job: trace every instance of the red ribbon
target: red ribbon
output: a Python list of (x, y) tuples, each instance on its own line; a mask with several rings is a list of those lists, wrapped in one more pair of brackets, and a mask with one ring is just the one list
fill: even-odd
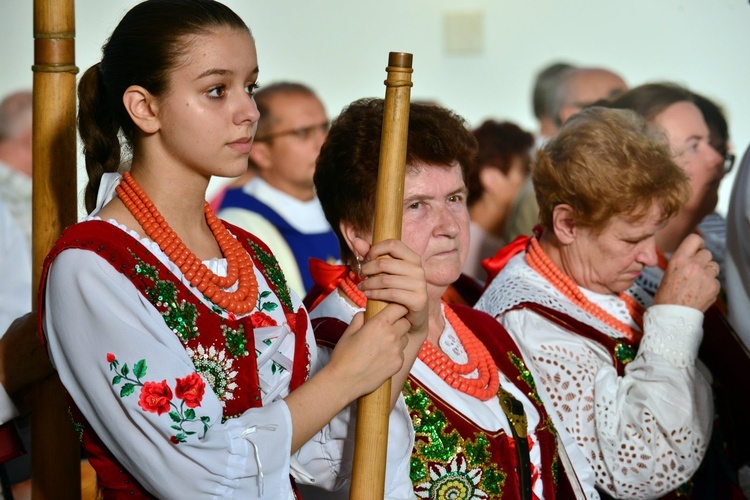
[(349, 271), (349, 267), (345, 265), (330, 264), (322, 260), (315, 258), (310, 258), (309, 263), (310, 272), (315, 285), (309, 292), (305, 300), (305, 304), (308, 310), (313, 310), (322, 300), (336, 289), (341, 281), (346, 277)]
[(486, 289), (492, 281), (507, 264), (510, 259), (521, 252), (525, 250), (528, 245), (531, 238), (525, 235), (521, 235), (507, 245), (501, 248), (493, 257), (482, 260), (482, 266), (485, 270), (487, 274), (487, 279), (485, 283), (484, 289)]

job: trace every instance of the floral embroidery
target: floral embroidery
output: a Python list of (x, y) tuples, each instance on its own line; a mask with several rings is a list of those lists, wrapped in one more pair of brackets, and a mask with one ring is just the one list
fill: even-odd
[(72, 412), (70, 407), (68, 405), (67, 409), (67, 413), (70, 419), (73, 426), (74, 431), (80, 443), (83, 441), (84, 430), (84, 425), (75, 418)]
[[(271, 291), (266, 290), (260, 294), (258, 300), (257, 309), (262, 312), (270, 311), (274, 311), (278, 307), (277, 303), (270, 301), (265, 301), (263, 300), (273, 295)], [(268, 317), (267, 315), (261, 313), (263, 316)], [(258, 314), (259, 313), (255, 313), (254, 316)], [(269, 317), (269, 319), (273, 320)]]
[(121, 366), (113, 353), (107, 353), (107, 360), (111, 371), (115, 371), (115, 376), (112, 381), (112, 385), (116, 386), (122, 383), (120, 390), (120, 397), (124, 398), (135, 393), (137, 387), (141, 387), (138, 404), (143, 410), (161, 415), (167, 412), (173, 423), (170, 427), (178, 433), (170, 437), (170, 441), (175, 444), (186, 442), (188, 436), (193, 435), (197, 432), (185, 429), (185, 423), (202, 422), (203, 436), (207, 431), (210, 420), (209, 416), (202, 416), (197, 420), (194, 408), (199, 407), (205, 391), (205, 383), (199, 375), (194, 372), (183, 378), (176, 379), (175, 394), (178, 399), (182, 400), (179, 406), (172, 402), (173, 392), (165, 380), (158, 382), (150, 381), (144, 382), (140, 381), (146, 375), (147, 367), (145, 359), (141, 359), (133, 366), (132, 375), (127, 363)]
[(414, 491), (419, 498), (444, 499), (479, 500), (489, 498), (488, 494), (478, 488), (482, 475), (482, 471), (479, 467), (467, 470), (467, 462), (461, 455), (452, 459), (447, 468), (439, 464), (434, 464), (430, 469), (430, 481), (416, 485)]
[(181, 379), (177, 379), (177, 383), (175, 389), (175, 393), (178, 398), (184, 400), (186, 406), (193, 408), (199, 407), (205, 391), (205, 384), (198, 373), (193, 372), (186, 377)]
[(273, 326), (278, 326), (277, 320), (261, 311), (257, 311), (251, 315), (251, 321), (254, 328), (259, 328)]
[(623, 364), (627, 364), (633, 361), (637, 352), (636, 348), (630, 345), (622, 343), (617, 343), (615, 347), (615, 355), (618, 360)]
[(531, 373), (525, 365), (524, 361), (513, 353), (509, 351), (508, 356), (512, 363), (520, 373), (519, 379), (525, 382), (531, 388), (531, 392), (527, 395), (534, 400), (537, 404), (542, 405), (541, 399), (538, 395), (534, 379)]
[(265, 251), (257, 244), (248, 238), (247, 243), (253, 250), (258, 260), (262, 265), (261, 270), (264, 275), (269, 281), (275, 285), (278, 298), (289, 310), (293, 309), (290, 290), (276, 258), (271, 254)]
[(207, 351), (202, 345), (198, 345), (195, 350), (188, 348), (186, 350), (188, 355), (192, 359), (195, 370), (203, 376), (224, 407), (225, 401), (234, 399), (233, 391), (238, 387), (235, 379), (237, 375), (237, 371), (233, 369), (234, 360), (226, 355), (223, 350), (217, 350), (214, 346), (210, 346)]
[(410, 477), (414, 485), (415, 494), (421, 498), (450, 499), (482, 499), (501, 496), (506, 475), (493, 461), (489, 440), (483, 433), (475, 433), (473, 438), (464, 438), (455, 429), (448, 431), (449, 424), (444, 413), (436, 408), (425, 391), (419, 388), (413, 389), (407, 380), (403, 390), (404, 398), (411, 415), (416, 438), (410, 466)]
[[(275, 375), (275, 374), (279, 374), (286, 370), (284, 367), (275, 361), (272, 361), (271, 369), (271, 373)], [(269, 346), (273, 343), (273, 339), (266, 339), (262, 341), (265, 345)], [(256, 349), (256, 357), (259, 357), (262, 353)]]
[[(173, 396), (172, 392), (164, 379), (162, 382), (146, 382), (142, 384), (139, 400), (139, 405), (143, 410), (156, 413), (160, 415), (170, 410), (170, 403)], [(133, 391), (132, 383), (130, 390)]]
[(158, 272), (155, 267), (147, 264), (140, 259), (131, 251), (131, 255), (136, 261), (135, 272), (149, 279), (154, 283), (153, 287), (146, 290), (146, 294), (149, 300), (160, 312), (167, 326), (185, 343), (199, 335), (197, 325), (198, 312), (196, 306), (184, 300), (177, 302), (177, 291), (174, 282), (159, 279)]
[(232, 355), (236, 357), (242, 357), (248, 355), (247, 346), (247, 338), (245, 334), (244, 325), (240, 325), (236, 330), (227, 325), (221, 325), (221, 329), (225, 340), (226, 350)]

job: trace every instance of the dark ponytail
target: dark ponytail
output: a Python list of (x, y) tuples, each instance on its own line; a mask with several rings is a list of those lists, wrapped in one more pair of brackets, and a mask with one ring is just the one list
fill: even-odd
[(116, 172), (121, 162), (121, 150), (118, 134), (120, 127), (118, 121), (112, 114), (106, 98), (106, 90), (101, 79), (100, 64), (95, 64), (84, 73), (79, 82), (78, 91), (79, 106), (78, 115), (78, 128), (83, 147), (83, 151), (89, 182), (86, 187), (84, 195), (85, 206), (88, 214), (94, 209), (101, 179), (103, 174), (109, 172)]
[(181, 63), (195, 36), (205, 34), (214, 29), (227, 28), (250, 32), (244, 22), (228, 7), (213, 0), (147, 0), (136, 5), (127, 12), (103, 47), (101, 63), (89, 68), (79, 81), (79, 131), (83, 144), (89, 181), (85, 193), (86, 210), (93, 211), (103, 173), (116, 172), (121, 162), (120, 131), (127, 147), (133, 149), (138, 130), (121, 101), (126, 89), (132, 85), (141, 86), (155, 96), (161, 96), (167, 91), (170, 72)]

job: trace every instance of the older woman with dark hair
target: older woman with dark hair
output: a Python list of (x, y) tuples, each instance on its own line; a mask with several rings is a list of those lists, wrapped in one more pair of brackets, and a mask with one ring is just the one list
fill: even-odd
[[(465, 306), (449, 305), (441, 300), (447, 288), (459, 277), (468, 248), (469, 228), (464, 170), (473, 160), (477, 144), (461, 118), (440, 107), (412, 104), (410, 109), (403, 210), (402, 242), (421, 257), (427, 283), (429, 318), (427, 335), (401, 394), (410, 418), (397, 420), (408, 424), (390, 425), (389, 443), (415, 439), (409, 470), (387, 470), (387, 477), (399, 476), (401, 481), (389, 480), (386, 486), (386, 498), (507, 498), (572, 498), (572, 488), (582, 489), (572, 469), (588, 471), (586, 495), (594, 499), (593, 472), (571, 439), (556, 432), (534, 389), (534, 383), (513, 340), (492, 317)], [(372, 266), (372, 261), (361, 262), (372, 239), (374, 199), (383, 115), (383, 100), (372, 99), (353, 102), (334, 122), (319, 157), (315, 177), (316, 190), (331, 226), (338, 232), (344, 261), (348, 265), (335, 267), (318, 262), (313, 272), (318, 286), (306, 299), (318, 340), (330, 343), (358, 311), (365, 307), (367, 290), (373, 286), (391, 286), (374, 276), (361, 281), (357, 268)], [(565, 454), (565, 443), (573, 452), (572, 457)], [(561, 463), (565, 472), (556, 473)]]
[(518, 343), (539, 383), (540, 395), (554, 414), (553, 421), (572, 435), (595, 470), (597, 488), (617, 498), (654, 498), (675, 489), (690, 478), (702, 460), (710, 434), (712, 405), (710, 385), (696, 368), (696, 353), (702, 337), (702, 313), (715, 299), (719, 288), (716, 276), (719, 270), (698, 236), (692, 235), (677, 249), (654, 299), (633, 283), (645, 266), (655, 265), (657, 232), (679, 211), (689, 194), (689, 183), (683, 171), (673, 163), (662, 141), (650, 134), (646, 123), (631, 111), (591, 108), (569, 119), (555, 138), (539, 151), (532, 175), (540, 207), (541, 233), (527, 240), (517, 240), (493, 258), (492, 265), (500, 270), (476, 306), (496, 317)]

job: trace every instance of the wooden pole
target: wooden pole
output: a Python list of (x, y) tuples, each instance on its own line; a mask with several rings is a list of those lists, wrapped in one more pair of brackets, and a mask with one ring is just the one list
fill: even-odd
[[(33, 234), (32, 239), (34, 271), (33, 282), (38, 284), (44, 258), (63, 229), (77, 220), (76, 182), (76, 84), (74, 0), (34, 0), (33, 123)], [(80, 498), (80, 445), (76, 437), (65, 404), (63, 387), (55, 376), (51, 381), (42, 382), (35, 387), (32, 411), (32, 495), (34, 499)], [(36, 305), (36, 290), (33, 299)]]
[[(400, 239), (401, 235), (404, 184), (408, 128), (412, 65), (412, 54), (390, 52), (388, 61), (384, 110), (376, 199), (373, 243), (388, 239)], [(384, 489), (390, 403), (391, 381), (387, 380), (380, 388), (358, 400), (357, 423), (350, 499), (365, 500), (383, 500)], [(368, 300), (365, 321), (384, 309), (385, 302)]]

